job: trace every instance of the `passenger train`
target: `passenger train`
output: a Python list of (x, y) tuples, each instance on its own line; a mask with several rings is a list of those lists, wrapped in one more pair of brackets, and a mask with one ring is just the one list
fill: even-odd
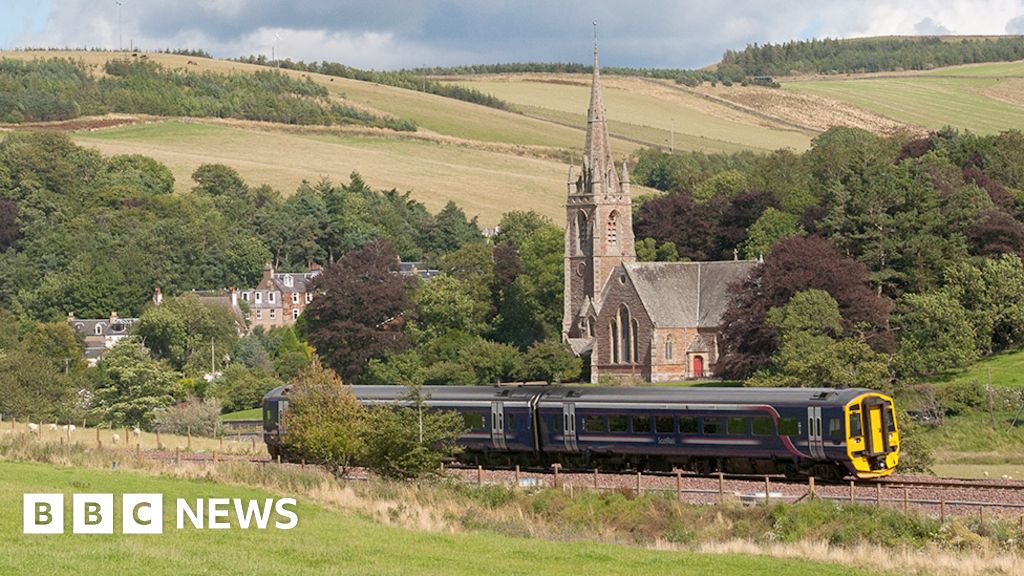
[[(667, 471), (676, 468), (707, 474), (717, 472), (811, 476), (836, 480), (848, 476), (864, 479), (890, 475), (898, 464), (900, 440), (892, 397), (871, 389), (781, 388), (620, 388), (521, 384), (483, 387), (426, 386), (422, 389), (428, 408), (460, 412), (466, 427), (458, 442), (464, 448), (459, 461), (492, 466), (548, 466), (556, 462), (568, 469), (625, 469)], [(287, 432), (280, 425), (288, 404), (288, 385), (271, 390), (263, 399), (264, 438), (271, 455), (287, 457)], [(351, 386), (356, 397), (365, 405), (403, 403), (409, 391), (402, 386)]]

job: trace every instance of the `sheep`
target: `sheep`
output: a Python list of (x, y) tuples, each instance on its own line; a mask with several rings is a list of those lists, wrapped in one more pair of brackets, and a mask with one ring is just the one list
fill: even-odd
[(118, 444), (120, 441), (120, 435), (116, 434), (112, 434), (111, 440), (112, 444)]
[(57, 430), (57, 425), (56, 423), (52, 423), (48, 425), (48, 430), (52, 432)]
[(131, 434), (132, 434), (134, 440), (138, 441), (141, 435), (141, 431), (137, 425), (136, 427), (135, 427), (131, 430)]
[(76, 426), (72, 424), (70, 425), (65, 425), (60, 427), (62, 432), (75, 432), (76, 430)]
[(28, 424), (28, 428), (29, 432), (36, 433), (38, 433), (39, 429), (39, 425), (38, 424), (29, 422)]

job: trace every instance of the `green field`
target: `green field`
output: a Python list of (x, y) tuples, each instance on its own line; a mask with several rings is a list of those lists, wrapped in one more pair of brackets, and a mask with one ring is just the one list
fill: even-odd
[(176, 178), (176, 189), (182, 191), (192, 188), (191, 173), (203, 163), (220, 163), (235, 167), (250, 185), (268, 184), (288, 196), (305, 180), (315, 183), (324, 176), (335, 182), (348, 182), (350, 173), (357, 170), (372, 188), (408, 191), (434, 212), (453, 199), (471, 216), (479, 216), (481, 225), (495, 225), (503, 213), (512, 210), (536, 210), (560, 224), (564, 219), (563, 204), (567, 166), (560, 161), (423, 139), (397, 137), (393, 138), (325, 131), (293, 132), (229, 124), (210, 124), (174, 120), (75, 133), (72, 138), (80, 144), (93, 147), (108, 155), (137, 153), (152, 157), (168, 166)]
[(1017, 61), (1015, 62), (1004, 62), (976, 64), (943, 68), (928, 71), (924, 75), (942, 75), (975, 76), (1014, 77), (1024, 77), (1024, 61)]
[[(484, 534), (456, 534), (414, 531), (384, 526), (353, 515), (330, 511), (301, 500), (298, 507), (299, 525), (293, 530), (174, 530), (173, 499), (209, 497), (266, 498), (265, 492), (206, 481), (173, 479), (123, 471), (99, 471), (2, 461), (0, 471), (0, 574), (37, 575), (67, 574), (97, 576), (112, 574), (208, 574), (222, 576), (232, 574), (393, 574), (407, 576), (422, 574), (572, 574), (622, 574), (739, 575), (812, 574), (823, 575), (868, 574), (862, 570), (814, 562), (741, 555), (710, 555), (646, 550), (630, 547), (582, 542), (557, 542)], [(70, 493), (164, 493), (165, 534), (144, 536), (115, 535), (77, 535), (69, 534), (46, 536), (21, 534), (21, 498), (25, 492), (64, 492), (67, 510)], [(66, 511), (65, 525), (70, 527), (70, 510)], [(121, 519), (115, 515), (115, 528)]]
[(952, 382), (975, 382), (985, 385), (991, 381), (992, 385), (1002, 387), (1024, 388), (1024, 350), (1018, 350), (1000, 353), (984, 359), (963, 370), (950, 375), (945, 381)]
[[(1010, 129), (1024, 129), (1024, 107), (989, 96), (987, 92), (996, 88), (1002, 80), (995, 78), (938, 78), (925, 75), (908, 75), (896, 78), (859, 78), (784, 82), (784, 89), (808, 93), (835, 99), (897, 120), (922, 126), (931, 129), (939, 129), (948, 125), (982, 134), (994, 133)], [(942, 73), (960, 73), (963, 69), (943, 69)], [(1009, 65), (994, 68), (1000, 69)]]
[(221, 421), (257, 420), (262, 420), (262, 408), (255, 408), (228, 413), (221, 416)]
[[(713, 104), (691, 94), (645, 84), (643, 80), (614, 78), (603, 83), (610, 132), (664, 146), (670, 146), (673, 129), (675, 133), (675, 147), (679, 149), (730, 152), (745, 149), (770, 150), (781, 148), (806, 149), (811, 141), (808, 134), (770, 125), (751, 116)], [(492, 94), (515, 105), (529, 114), (579, 126), (585, 126), (590, 95), (589, 76), (573, 76), (574, 81), (556, 81), (530, 76), (499, 80), (464, 80), (458, 84)]]

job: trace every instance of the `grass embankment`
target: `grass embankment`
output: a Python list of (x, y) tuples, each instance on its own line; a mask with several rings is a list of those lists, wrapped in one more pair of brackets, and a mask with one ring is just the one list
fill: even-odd
[[(192, 555), (220, 554), (211, 574), (224, 565), (240, 571), (261, 565), (260, 573), (274, 573), (279, 557), (291, 560), (297, 573), (424, 573), (637, 573), (644, 570), (678, 574), (768, 574), (777, 569), (788, 573), (863, 574), (866, 557), (873, 571), (904, 574), (1008, 574), (1023, 561), (1018, 523), (964, 518), (942, 523), (915, 513), (905, 516), (897, 510), (817, 501), (795, 505), (747, 506), (728, 500), (717, 506), (682, 504), (671, 495), (649, 493), (638, 498), (629, 490), (595, 494), (557, 490), (513, 491), (501, 486), (474, 487), (455, 483), (396, 483), (373, 479), (368, 482), (342, 482), (315, 468), (231, 462), (175, 465), (170, 461), (134, 460), (113, 451), (60, 447), (8, 436), (0, 439), (0, 492), (14, 492), (14, 498), (0, 494), (0, 519), (17, 517), (18, 491), (159, 491), (171, 498), (194, 496), (248, 496), (254, 489), (297, 498), (302, 503), (300, 527), (284, 538), (259, 532), (232, 532), (233, 537), (210, 543), (205, 532), (185, 531), (172, 534), (173, 544), (149, 549), (148, 539), (93, 537), (69, 541), (69, 546), (49, 548), (39, 565), (52, 569), (49, 554), (64, 559), (87, 553), (119, 562), (130, 562), (132, 553), (161, 559), (154, 573), (164, 573), (169, 562), (184, 573), (193, 573), (194, 558), (182, 558), (185, 549)], [(18, 546), (0, 560), (21, 563), (31, 542), (0, 532), (0, 537)], [(58, 470), (47, 466), (12, 464), (11, 460), (43, 462), (68, 467)], [(323, 564), (321, 549), (339, 555), (333, 566)], [(83, 540), (103, 543), (99, 552), (78, 545)], [(763, 555), (825, 562), (779, 562)], [(675, 551), (660, 555), (637, 546)], [(433, 532), (423, 534), (397, 528)], [(736, 556), (737, 551), (758, 556)]]
[(262, 420), (262, 408), (253, 408), (251, 409), (238, 411), (224, 414), (220, 417), (222, 421), (256, 420)]
[[(298, 497), (299, 524), (294, 530), (235, 530), (217, 531), (173, 528), (175, 498), (268, 498), (267, 491), (200, 480), (150, 476), (138, 473), (60, 468), (44, 464), (4, 462), (0, 466), (0, 529), (4, 553), (0, 555), (0, 574), (144, 574), (403, 574), (587, 574), (742, 574), (813, 573), (821, 575), (852, 574), (850, 568), (822, 563), (738, 555), (714, 555), (658, 551), (589, 542), (559, 542), (510, 537), (489, 533), (465, 534), (426, 533), (382, 525), (353, 514), (338, 514)], [(25, 492), (102, 493), (163, 493), (165, 530), (162, 536), (78, 535), (33, 536), (20, 534), (21, 496)]]

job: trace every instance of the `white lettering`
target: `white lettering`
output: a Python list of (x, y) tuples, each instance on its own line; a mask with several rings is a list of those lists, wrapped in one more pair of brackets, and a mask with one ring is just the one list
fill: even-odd
[(208, 500), (208, 529), (230, 529), (230, 522), (217, 520), (220, 518), (227, 518), (230, 514), (230, 500), (226, 498), (212, 498)]
[(64, 530), (64, 494), (23, 494), (23, 534), (62, 534)]
[(279, 529), (286, 530), (294, 528), (298, 522), (298, 517), (296, 512), (285, 507), (290, 505), (293, 509), (296, 505), (296, 500), (292, 498), (284, 498), (277, 500), (275, 506), (275, 510), (277, 514), (286, 518), (290, 518), (288, 522), (275, 522), (275, 527)]
[(194, 528), (203, 529), (204, 525), (203, 514), (203, 499), (197, 499), (194, 511), (189, 505), (187, 500), (179, 498), (176, 502), (176, 523), (177, 529), (184, 529), (184, 518), (187, 516), (191, 522)]
[(263, 507), (260, 508), (258, 500), (248, 500), (246, 506), (243, 510), (243, 501), (237, 498), (233, 500), (239, 527), (243, 529), (248, 529), (254, 517), (258, 529), (266, 529), (274, 506), (272, 499), (267, 499), (263, 501)]
[(122, 533), (127, 534), (163, 534), (163, 494), (123, 494), (122, 499)]

